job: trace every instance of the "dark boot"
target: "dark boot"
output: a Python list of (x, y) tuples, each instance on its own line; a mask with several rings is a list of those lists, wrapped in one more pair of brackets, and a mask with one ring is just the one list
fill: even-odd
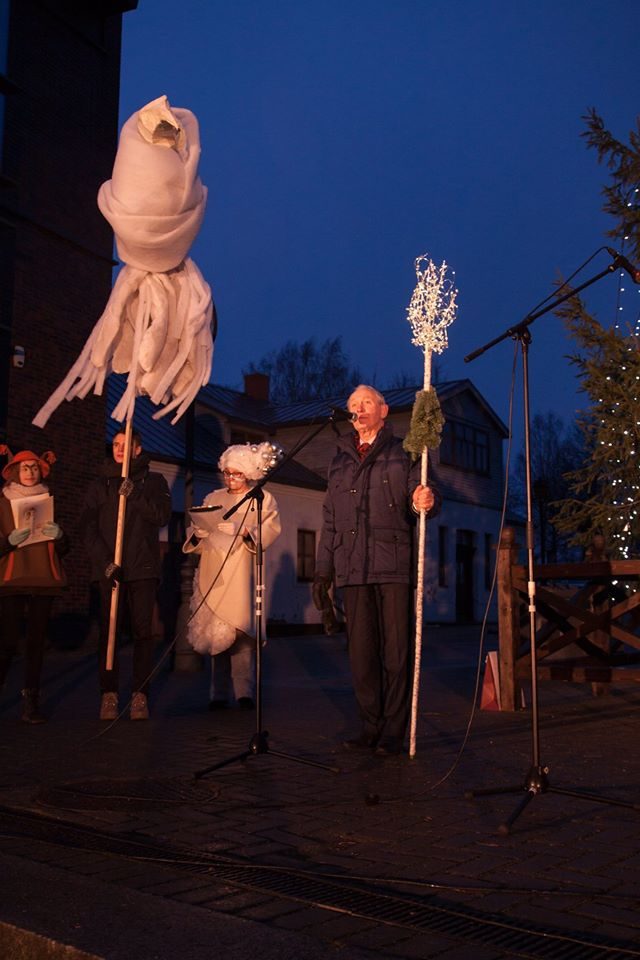
[(34, 724), (41, 724), (46, 722), (45, 718), (39, 711), (39, 691), (35, 689), (25, 689), (21, 691), (23, 700), (22, 713), (22, 720), (27, 723)]

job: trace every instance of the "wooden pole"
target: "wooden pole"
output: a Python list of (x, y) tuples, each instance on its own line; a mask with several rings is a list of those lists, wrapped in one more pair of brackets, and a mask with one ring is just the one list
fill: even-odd
[[(114, 579), (112, 586), (108, 640), (106, 659), (106, 669), (109, 671), (113, 669), (116, 636), (120, 583), (118, 579)], [(118, 512), (114, 556), (114, 564), (120, 568), (122, 564), (123, 543), (124, 535), (124, 526), (127, 498), (122, 492), (119, 496)], [(132, 432), (132, 420), (128, 419), (126, 423), (125, 432), (125, 445), (121, 476), (122, 480), (127, 480), (129, 473)]]
[(516, 711), (518, 684), (516, 678), (516, 666), (520, 636), (520, 600), (513, 584), (513, 567), (517, 559), (518, 547), (515, 541), (515, 531), (510, 527), (504, 527), (498, 548), (497, 565), (497, 576), (499, 660), (500, 710), (505, 711)]

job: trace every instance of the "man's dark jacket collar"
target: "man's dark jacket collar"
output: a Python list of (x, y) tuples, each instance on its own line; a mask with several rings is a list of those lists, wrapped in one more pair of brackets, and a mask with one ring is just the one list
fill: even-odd
[[(376, 436), (371, 448), (368, 452), (364, 462), (370, 457), (372, 453), (375, 454), (385, 445), (394, 438), (393, 428), (385, 421)], [(351, 452), (356, 459), (358, 457), (354, 439), (354, 433), (350, 432), (341, 436), (338, 441), (339, 448)]]
[[(142, 451), (139, 456), (132, 458), (130, 462), (129, 475), (131, 479), (136, 479), (142, 476), (148, 471), (150, 459), (149, 455)], [(112, 459), (105, 461), (102, 470), (102, 476), (108, 479), (121, 477), (122, 473), (122, 465), (117, 463)]]

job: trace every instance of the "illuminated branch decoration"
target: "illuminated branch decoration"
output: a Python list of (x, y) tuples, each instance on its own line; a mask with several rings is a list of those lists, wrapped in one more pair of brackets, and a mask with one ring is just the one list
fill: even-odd
[[(427, 449), (439, 446), (444, 421), (435, 389), (431, 385), (432, 353), (442, 353), (448, 344), (447, 328), (455, 319), (457, 308), (457, 291), (452, 280), (446, 277), (447, 265), (444, 261), (438, 269), (426, 253), (415, 260), (417, 282), (407, 312), (413, 334), (412, 343), (422, 349), (424, 354), (424, 369), (423, 390), (416, 395), (409, 432), (403, 446), (414, 458), (421, 457), (421, 485), (427, 486), (428, 464)], [(426, 537), (426, 513), (421, 510), (419, 520), (416, 607), (415, 658), (412, 700), (409, 756), (414, 758), (416, 750), (416, 724), (419, 690), (423, 624), (424, 577)]]
[[(426, 253), (415, 260), (415, 268), (418, 281), (407, 310), (408, 317), (413, 333), (412, 343), (417, 346), (421, 346), (425, 352), (425, 359), (429, 353), (442, 353), (448, 345), (447, 327), (454, 321), (457, 308), (457, 290), (454, 286), (453, 281), (446, 278), (447, 266), (445, 261), (437, 269)], [(427, 264), (424, 270), (420, 271), (420, 265), (424, 260)], [(430, 385), (426, 383), (425, 388)]]

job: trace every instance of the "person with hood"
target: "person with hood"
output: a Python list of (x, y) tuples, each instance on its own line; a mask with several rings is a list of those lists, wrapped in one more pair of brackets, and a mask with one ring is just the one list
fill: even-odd
[[(112, 669), (107, 670), (107, 653), (112, 591), (114, 579), (120, 582), (120, 599), (126, 601), (134, 647), (130, 719), (135, 720), (148, 720), (148, 685), (153, 666), (153, 642), (152, 628), (153, 612), (161, 570), (159, 532), (169, 521), (171, 514), (171, 501), (169, 488), (163, 475), (149, 471), (149, 457), (143, 453), (140, 436), (134, 430), (131, 436), (131, 457), (128, 478), (122, 480), (121, 473), (125, 450), (125, 433), (119, 431), (112, 440), (112, 459), (105, 463), (101, 476), (91, 482), (86, 492), (80, 527), (83, 541), (91, 562), (91, 579), (98, 584), (100, 602), (99, 668), (101, 697), (100, 720), (116, 720), (119, 713), (119, 674), (116, 642)], [(121, 493), (127, 497), (123, 536), (122, 564), (117, 568), (114, 563), (119, 497)], [(124, 605), (121, 601), (117, 612), (122, 613)]]
[[(273, 465), (275, 447), (267, 441), (259, 444), (241, 444), (229, 446), (220, 457), (219, 464), (225, 486), (208, 494), (203, 502), (204, 512), (191, 514), (197, 519), (188, 529), (183, 552), (199, 554), (201, 560), (195, 572), (187, 639), (198, 653), (211, 654), (210, 710), (227, 707), (232, 694), (240, 709), (253, 709), (256, 682), (255, 557), (258, 534), (254, 501), (248, 498), (227, 521), (220, 519), (248, 493), (256, 481), (263, 477)], [(264, 550), (280, 535), (281, 525), (277, 502), (270, 492), (263, 488), (261, 543)]]
[(410, 696), (412, 669), (413, 533), (417, 513), (424, 510), (437, 514), (439, 498), (430, 487), (420, 485), (420, 461), (413, 465), (400, 440), (385, 421), (389, 410), (383, 396), (371, 386), (359, 384), (346, 402), (356, 430), (338, 439), (338, 450), (330, 465), (313, 586), (314, 604), (322, 610), (331, 584), (342, 589), (347, 628), (348, 648), (354, 689), (362, 725), (359, 735), (343, 743), (348, 750), (373, 750), (381, 756), (401, 753), (410, 711)]
[(4, 444), (0, 451), (11, 458), (1, 472), (5, 482), (0, 497), (0, 607), (2, 626), (0, 633), (0, 690), (3, 685), (19, 644), (23, 617), (26, 625), (24, 669), (24, 686), (22, 690), (22, 720), (31, 724), (42, 724), (45, 720), (39, 709), (39, 690), (49, 618), (54, 598), (61, 593), (66, 585), (66, 578), (60, 559), (68, 550), (66, 539), (58, 523), (52, 519), (44, 522), (39, 530), (26, 518), (27, 498), (40, 497), (46, 501), (49, 494), (48, 486), (44, 483), (56, 458), (50, 450), (39, 456), (29, 450), (23, 450), (13, 456)]

